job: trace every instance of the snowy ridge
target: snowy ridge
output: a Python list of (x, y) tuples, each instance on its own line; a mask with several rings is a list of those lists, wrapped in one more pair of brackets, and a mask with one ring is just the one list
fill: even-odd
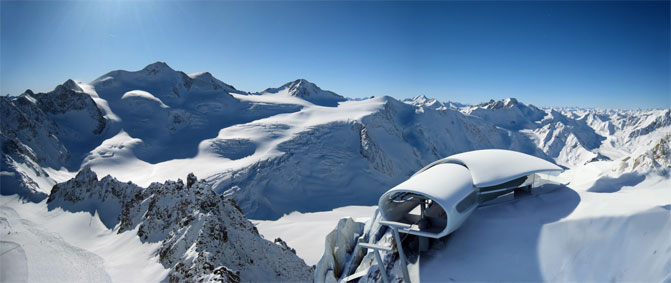
[(194, 175), (188, 175), (186, 185), (181, 181), (168, 181), (162, 184), (155, 183), (144, 189), (131, 183), (121, 183), (109, 175), (98, 181), (96, 174), (88, 168), (77, 174), (75, 178), (54, 187), (47, 201), (49, 209), (61, 208), (73, 212), (83, 211), (98, 216), (105, 226), (120, 233), (136, 230), (141, 241), (160, 244), (156, 252), (159, 261), (165, 268), (170, 270), (167, 279), (172, 282), (187, 280), (222, 280), (226, 282), (251, 281), (305, 281), (312, 276), (311, 268), (294, 254), (282, 247), (261, 238), (256, 229), (244, 216), (234, 202), (214, 193), (204, 181), (198, 181)]
[(422, 94), (411, 99), (404, 99), (403, 102), (409, 104), (416, 106), (432, 108), (438, 110), (443, 110), (447, 108), (452, 109), (458, 110), (462, 108), (467, 108), (469, 105), (464, 104), (456, 102), (449, 101), (445, 102), (442, 102), (434, 98), (429, 98)]
[(513, 98), (497, 101), (491, 100), (490, 102), (467, 108), (462, 111), (466, 114), (479, 117), (493, 123), (499, 127), (525, 134), (529, 136), (545, 154), (554, 158), (558, 164), (568, 167), (580, 165), (597, 158), (599, 154), (595, 152), (605, 138), (597, 133), (594, 129), (583, 120), (570, 117), (553, 109), (542, 110), (532, 105), (525, 105)]

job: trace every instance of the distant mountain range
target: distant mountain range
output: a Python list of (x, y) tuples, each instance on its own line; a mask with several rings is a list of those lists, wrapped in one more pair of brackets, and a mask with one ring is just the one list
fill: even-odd
[(89, 83), (67, 81), (50, 92), (36, 94), (29, 90), (17, 97), (1, 97), (2, 179), (3, 194), (18, 194), (35, 201), (45, 198), (55, 184), (73, 177), (76, 172), (87, 167), (101, 175), (109, 174), (122, 181), (131, 181), (144, 186), (193, 173), (207, 181), (219, 193), (236, 200), (248, 218), (274, 219), (292, 211), (319, 211), (352, 204), (374, 204), (380, 193), (403, 180), (425, 164), (445, 156), (464, 151), (487, 148), (505, 148), (527, 153), (570, 167), (597, 160), (617, 159), (629, 154), (641, 145), (659, 142), (661, 132), (668, 133), (671, 125), (671, 110), (607, 111), (576, 109), (543, 109), (522, 103), (513, 98), (473, 105), (446, 103), (420, 96), (402, 101), (386, 96), (352, 101), (303, 79), (257, 93), (244, 92), (215, 78), (209, 73), (186, 74), (172, 69), (166, 63), (156, 62), (138, 71), (112, 71)]

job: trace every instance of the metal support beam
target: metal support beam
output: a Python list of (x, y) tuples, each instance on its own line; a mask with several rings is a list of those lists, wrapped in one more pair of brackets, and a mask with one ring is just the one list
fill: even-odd
[(397, 248), (399, 255), (401, 265), (401, 269), (403, 273), (404, 281), (404, 282), (409, 283), (410, 283), (409, 274), (407, 267), (406, 258), (404, 254), (403, 248), (398, 230), (398, 228), (394, 227), (392, 228), (394, 236), (394, 237), (396, 241)]
[(383, 279), (383, 282), (388, 283), (390, 282), (387, 274), (386, 273), (386, 269), (379, 253), (379, 250), (387, 251), (388, 252), (392, 251), (392, 249), (388, 247), (373, 244), (365, 243), (359, 243), (359, 244), (362, 248), (371, 249), (373, 250), (375, 255), (376, 259), (381, 275)]
[(388, 226), (392, 229), (398, 252), (401, 266), (401, 269), (403, 273), (403, 279), (405, 283), (410, 283), (409, 274), (406, 261), (406, 257), (405, 257), (401, 240), (398, 230), (400, 228), (405, 229), (409, 229), (410, 225), (403, 223), (388, 221), (380, 221), (380, 224)]
[(374, 250), (374, 252), (382, 278), (384, 283), (388, 283), (390, 282), (387, 274), (386, 273), (386, 268), (385, 268), (382, 260), (378, 250)]

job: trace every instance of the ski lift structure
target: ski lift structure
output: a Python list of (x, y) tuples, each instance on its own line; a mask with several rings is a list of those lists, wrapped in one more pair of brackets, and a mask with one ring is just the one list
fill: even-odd
[[(397, 247), (402, 247), (400, 233), (418, 236), (420, 251), (427, 251), (430, 238), (438, 239), (446, 236), (458, 229), (476, 208), (545, 192), (550, 188), (566, 186), (553, 177), (564, 169), (548, 161), (526, 154), (509, 150), (487, 149), (460, 153), (434, 162), (421, 169), (408, 179), (384, 193), (379, 199), (378, 205), (381, 216), (379, 223), (388, 227), (392, 230)], [(377, 265), (384, 266), (378, 251), (390, 251), (390, 248), (369, 243), (361, 243), (356, 246), (372, 250), (376, 253)], [(403, 249), (397, 248), (401, 261), (404, 282), (411, 282)], [(363, 273), (344, 277), (340, 282), (347, 282), (362, 275)], [(383, 282), (389, 282), (387, 276), (383, 273)]]
[(541, 173), (562, 172), (562, 168), (548, 161), (526, 154), (513, 151), (496, 149), (488, 149), (460, 153), (434, 162), (421, 169), (407, 180), (384, 193), (379, 200), (380, 213), (384, 221), (405, 224), (399, 232), (430, 238), (441, 238), (458, 229), (479, 204), (484, 204), (506, 195), (529, 195), (536, 187), (549, 182), (540, 176)]

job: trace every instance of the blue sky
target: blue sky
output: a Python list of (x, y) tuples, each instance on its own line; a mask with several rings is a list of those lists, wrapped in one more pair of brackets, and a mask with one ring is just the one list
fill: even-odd
[(575, 106), (609, 108), (671, 108), (670, 10), (669, 1), (653, 2), (213, 2), (41, 1), (12, 2), (1, 1), (0, 86), (2, 94), (18, 94), (29, 88), (35, 91), (48, 91), (69, 78), (88, 82), (109, 71), (118, 69), (137, 70), (155, 61), (165, 61), (173, 68), (188, 73), (208, 71), (223, 81), (245, 91), (258, 91), (304, 77), (322, 87), (350, 97), (390, 95), (401, 99), (423, 94), (445, 100), (473, 103), (509, 97), (540, 106)]

